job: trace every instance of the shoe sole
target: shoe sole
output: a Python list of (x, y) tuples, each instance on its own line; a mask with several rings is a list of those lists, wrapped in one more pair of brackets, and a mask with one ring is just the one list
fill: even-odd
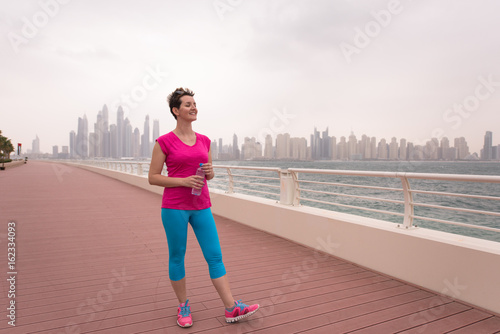
[(182, 327), (180, 328), (185, 328), (190, 327), (194, 324), (193, 323), (189, 324), (187, 324), (183, 326), (177, 321), (178, 326)]
[(253, 311), (250, 312), (243, 315), (241, 315), (237, 317), (231, 318), (225, 318), (226, 322), (229, 323), (236, 322), (244, 318), (248, 317), (252, 315), (259, 310), (260, 306), (258, 308)]

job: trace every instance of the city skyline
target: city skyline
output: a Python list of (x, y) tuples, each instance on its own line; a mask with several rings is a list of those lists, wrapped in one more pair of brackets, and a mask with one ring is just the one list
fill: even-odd
[[(225, 145), (222, 138), (212, 138), (212, 159), (217, 160), (250, 160), (261, 159), (296, 160), (476, 160), (500, 160), (500, 144), (493, 144), (493, 131), (485, 131), (483, 148), (478, 152), (472, 152), (468, 145), (467, 139), (463, 137), (453, 138), (432, 138), (424, 143), (413, 143), (405, 138), (387, 137), (378, 138), (362, 134), (359, 140), (353, 131), (349, 136), (330, 135), (328, 126), (322, 131), (318, 131), (316, 125), (308, 140), (304, 137), (294, 137), (287, 133), (274, 133), (274, 139), (270, 132), (260, 138), (246, 137), (238, 145), (238, 135), (234, 132), (232, 141)], [(78, 118), (77, 129), (69, 131), (69, 145), (53, 145), (52, 157), (76, 159), (99, 158), (149, 158), (155, 141), (160, 135), (160, 120), (153, 120), (153, 132), (150, 131), (150, 118), (147, 114), (144, 119), (142, 135), (138, 127), (134, 129), (128, 118), (124, 118), (123, 108), (119, 106), (116, 115), (116, 124), (110, 123), (108, 106), (104, 104), (98, 112), (93, 127), (94, 131), (90, 131), (86, 114)], [(38, 135), (32, 144), (32, 153), (36, 154), (40, 147), (40, 140)]]
[(51, 152), (54, 145), (64, 145), (68, 139), (67, 129), (75, 129), (75, 120), (87, 113), (90, 128), (102, 103), (106, 103), (114, 124), (118, 105), (122, 106), (125, 118), (142, 132), (145, 115), (160, 121), (164, 131), (175, 128), (175, 121), (169, 112), (166, 97), (180, 85), (194, 90), (199, 112), (195, 130), (212, 138), (223, 138), (225, 143), (230, 143), (235, 129), (241, 139), (247, 137), (262, 140), (269, 132), (274, 137), (279, 133), (308, 138), (314, 126), (329, 127), (330, 133), (348, 137), (351, 131), (391, 141), (391, 137), (402, 138), (414, 143), (424, 143), (433, 138), (467, 138), (471, 151), (479, 153), (485, 131), (499, 132), (493, 127), (500, 123), (500, 35), (493, 32), (500, 30), (500, 2), (492, 0), (473, 2), (463, 0), (431, 2), (375, 0), (366, 2), (317, 0), (313, 2), (273, 0), (235, 1), (158, 1), (137, 3), (114, 0), (101, 1), (28, 0), (5, 2), (0, 10), (1, 55), (2, 79), (0, 83), (0, 128), (15, 143), (27, 148), (38, 134), (42, 151)]

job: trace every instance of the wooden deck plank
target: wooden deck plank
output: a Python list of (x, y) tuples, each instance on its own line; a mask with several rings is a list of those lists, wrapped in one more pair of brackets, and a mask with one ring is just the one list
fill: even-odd
[[(433, 321), (405, 331), (401, 332), (406, 334), (413, 333), (420, 333), (424, 332), (437, 333), (445, 333), (465, 327), (472, 324), (480, 322), (493, 316), (492, 315), (475, 309), (468, 309), (466, 311)], [(498, 327), (497, 330), (500, 330)]]
[[(289, 314), (289, 312), (282, 314), (282, 318), (273, 323), (269, 322), (271, 317), (266, 317), (266, 321), (267, 325), (254, 333), (292, 333), (310, 331), (314, 332), (333, 323), (335, 324), (349, 321), (351, 320), (355, 322), (360, 318), (368, 316), (380, 309), (392, 307), (399, 307), (415, 300), (420, 300), (429, 298), (429, 294), (419, 290), (411, 290), (409, 286), (402, 286), (395, 288), (381, 291), (381, 292), (348, 298), (344, 298), (337, 302), (318, 302), (318, 304), (310, 309), (298, 309), (296, 312)], [(334, 327), (327, 329), (332, 333), (341, 333), (345, 332)]]
[[(425, 324), (429, 322), (448, 317), (452, 315), (466, 311), (471, 308), (459, 303), (450, 303), (433, 307), (430, 306), (436, 305), (439, 301), (438, 299), (431, 299), (427, 308), (423, 309), (418, 312), (407, 315), (364, 328), (351, 333), (362, 334), (360, 333), (366, 334), (370, 333), (374, 334), (383, 333), (394, 333), (401, 332), (405, 330)], [(426, 328), (422, 328), (424, 333)]]
[(454, 334), (467, 334), (471, 333), (478, 334), (489, 334), (500, 333), (500, 317), (495, 317), (493, 316), (488, 318), (474, 323), (460, 328), (449, 333)]
[[(168, 279), (168, 249), (160, 215), (161, 196), (79, 168), (31, 160), (27, 165), (0, 173), (0, 186), (10, 191), (0, 193), (0, 209), (3, 221), (16, 220), (17, 260), (16, 327), (9, 326), (6, 321), (0, 322), (0, 333), (182, 333), (331, 333), (336, 331), (385, 332), (412, 330), (452, 330), (456, 333), (492, 333), (500, 328), (500, 318), (370, 271), (337, 258), (318, 253), (308, 248), (221, 217), (215, 216), (225, 263), (234, 296), (248, 302), (259, 302), (262, 308), (255, 315), (236, 324), (226, 324), (223, 315), (223, 306), (209, 278), (208, 269), (193, 233), (189, 234), (186, 258), (187, 286), (195, 323), (191, 329), (181, 329), (176, 324), (176, 299)], [(7, 306), (6, 294), (2, 293), (0, 303)], [(6, 320), (6, 311), (2, 306), (0, 317)], [(0, 286), (4, 292), (8, 287), (3, 279)], [(236, 248), (246, 248), (246, 252), (232, 252)], [(0, 266), (6, 267), (6, 260), (2, 257)], [(6, 244), (0, 241), (0, 245), (5, 252)]]

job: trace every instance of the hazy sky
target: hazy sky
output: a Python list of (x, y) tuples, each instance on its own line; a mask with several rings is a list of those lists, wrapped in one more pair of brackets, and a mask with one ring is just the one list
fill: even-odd
[(160, 120), (160, 132), (165, 133), (176, 127), (165, 97), (178, 86), (194, 89), (199, 114), (193, 129), (214, 139), (223, 138), (224, 143), (230, 143), (235, 132), (242, 143), (245, 136), (261, 139), (267, 134), (289, 133), (293, 137), (309, 137), (315, 126), (322, 132), (328, 126), (330, 134), (339, 138), (354, 132), (359, 139), (364, 134), (389, 141), (394, 137), (423, 144), (432, 137), (466, 137), (472, 152), (480, 152), (485, 131), (493, 131), (493, 144), (500, 144), (500, 2), (495, 0), (398, 1), (312, 0), (192, 0), (183, 1), (67, 0), (10, 1), (2, 0), (0, 7), (1, 36), (0, 129), (15, 144), (22, 142), (24, 150), (30, 149), (35, 136), (39, 135), (42, 151), (51, 152), (53, 145), (69, 145), (69, 132), (77, 129), (77, 119), (86, 113), (92, 132), (97, 113), (106, 104), (110, 111), (110, 124), (116, 124), (116, 108), (120, 103), (133, 126), (143, 130), (145, 116)]

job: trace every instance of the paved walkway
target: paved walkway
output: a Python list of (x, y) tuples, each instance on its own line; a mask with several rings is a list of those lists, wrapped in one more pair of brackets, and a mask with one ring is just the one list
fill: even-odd
[[(82, 169), (58, 164), (31, 160), (26, 165), (0, 172), (0, 227), (1, 263), (0, 333), (330, 333), (446, 333), (499, 333), (500, 318), (455, 301), (428, 292), (333, 257), (319, 254), (305, 247), (217, 216), (216, 221), (233, 294), (247, 302), (259, 302), (263, 308), (252, 317), (237, 324), (226, 324), (223, 317), (223, 306), (209, 279), (208, 270), (194, 236), (190, 233), (186, 258), (189, 296), (195, 325), (187, 330), (176, 326), (176, 299), (168, 281), (168, 250), (160, 216), (161, 196)], [(10, 220), (16, 223), (15, 298), (8, 298), (9, 290), (7, 260), (7, 225)], [(11, 300), (15, 300), (15, 328), (9, 325), (6, 310)]]

